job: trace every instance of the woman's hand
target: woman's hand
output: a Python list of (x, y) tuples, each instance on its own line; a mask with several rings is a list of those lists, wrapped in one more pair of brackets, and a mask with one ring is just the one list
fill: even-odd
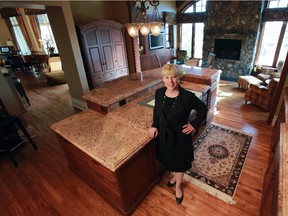
[(158, 134), (158, 129), (153, 127), (152, 127), (148, 129), (148, 136), (151, 138), (155, 138)]
[(194, 131), (195, 130), (193, 126), (189, 123), (183, 126), (182, 134), (183, 133), (188, 134)]

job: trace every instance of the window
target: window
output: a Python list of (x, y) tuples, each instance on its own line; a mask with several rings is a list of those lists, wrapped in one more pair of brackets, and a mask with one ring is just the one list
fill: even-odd
[(174, 36), (173, 38), (174, 32), (174, 26), (169, 24), (165, 24), (166, 40), (166, 48), (174, 48)]
[(181, 27), (181, 49), (186, 50), (187, 50), (187, 56), (190, 58), (202, 58), (203, 48), (204, 27), (204, 23), (190, 23), (186, 24), (182, 24)]
[[(255, 61), (256, 62), (261, 65), (269, 66), (273, 66), (275, 67), (280, 60), (285, 60), (287, 55), (288, 47), (288, 36), (287, 21), (265, 21), (262, 26), (259, 44)], [(267, 5), (267, 8), (287, 8), (288, 0), (270, 0)]]
[(39, 15), (36, 15), (40, 28), (41, 37), (42, 43), (44, 47), (44, 51), (48, 54), (49, 54), (49, 48), (53, 47), (55, 53), (58, 53), (58, 50), (56, 44), (51, 27), (49, 21), (47, 14), (43, 14)]
[(202, 58), (203, 50), (203, 46), (204, 30), (204, 23), (195, 23), (195, 37), (194, 42), (193, 57), (196, 58)]
[[(186, 50), (187, 50), (187, 54), (189, 58), (202, 58), (203, 48), (204, 25), (204, 24), (205, 23), (190, 23), (186, 24), (182, 24), (181, 27), (181, 49)], [(201, 0), (191, 5), (187, 9), (182, 12), (186, 13), (192, 13), (205, 12), (206, 10), (206, 0)]]
[(181, 49), (187, 51), (187, 55), (190, 59), (192, 56), (192, 26), (193, 24), (188, 23), (190, 24), (182, 24), (181, 27)]
[(277, 22), (273, 21), (275, 22), (265, 22), (264, 27), (264, 31), (262, 31), (263, 37), (261, 43), (259, 56), (257, 62), (258, 64), (263, 65), (272, 66), (274, 61), (274, 57), (276, 50), (283, 22)]
[(270, 0), (268, 3), (268, 8), (283, 8), (287, 7), (288, 1), (286, 0)]
[(286, 29), (284, 34), (283, 41), (281, 45), (280, 52), (278, 56), (277, 63), (281, 60), (285, 60), (286, 58), (287, 53), (288, 49), (288, 29), (286, 25)]
[(185, 10), (183, 12), (185, 13), (204, 12), (206, 11), (206, 4), (207, 0), (200, 0), (196, 2), (196, 4), (194, 3), (189, 7)]
[(16, 17), (10, 17), (10, 21), (12, 25), (18, 45), (20, 48), (21, 53), (27, 55), (31, 54), (31, 52), (24, 37), (21, 29), (17, 21)]

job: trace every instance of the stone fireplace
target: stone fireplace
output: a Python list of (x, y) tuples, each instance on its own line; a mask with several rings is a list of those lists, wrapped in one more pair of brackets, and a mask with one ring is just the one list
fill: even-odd
[[(231, 1), (229, 2), (225, 1), (221, 2), (213, 1), (207, 1), (204, 34), (203, 55), (203, 59), (206, 60), (210, 52), (216, 53), (216, 57), (214, 62), (213, 67), (222, 70), (221, 79), (236, 81), (240, 75), (247, 75), (251, 72), (255, 55), (261, 21), (262, 1)], [(232, 41), (238, 41), (241, 45), (239, 56), (235, 53), (238, 48), (239, 50), (239, 44), (232, 48), (230, 42)], [(215, 42), (225, 42), (222, 48), (222, 55), (219, 49), (219, 43), (215, 46)], [(233, 53), (237, 56), (232, 57)], [(225, 52), (225, 46), (227, 47)]]

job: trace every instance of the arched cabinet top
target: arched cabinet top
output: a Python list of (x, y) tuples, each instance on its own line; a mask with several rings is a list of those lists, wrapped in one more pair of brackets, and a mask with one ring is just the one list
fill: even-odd
[(120, 23), (112, 20), (96, 20), (94, 21), (93, 21), (87, 24), (79, 26), (80, 30), (82, 34), (89, 30), (98, 26), (110, 26), (116, 28), (121, 29), (123, 28), (123, 24)]

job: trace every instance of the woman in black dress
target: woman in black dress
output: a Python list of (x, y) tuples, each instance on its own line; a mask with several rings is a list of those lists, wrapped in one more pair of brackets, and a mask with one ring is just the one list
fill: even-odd
[[(197, 131), (206, 117), (207, 111), (207, 106), (193, 93), (184, 89), (179, 85), (180, 77), (178, 66), (173, 64), (168, 64), (163, 66), (162, 72), (163, 80), (165, 87), (156, 90), (155, 97), (155, 104), (153, 116), (153, 122), (152, 127), (148, 129), (148, 134), (151, 138), (155, 138), (157, 157), (167, 170), (174, 173), (174, 176), (168, 181), (167, 186), (172, 188), (176, 183), (175, 191), (176, 201), (179, 205), (183, 199), (183, 193), (181, 189), (181, 184), (183, 177), (185, 171), (191, 168), (191, 164), (194, 159), (192, 140), (191, 133)], [(192, 110), (197, 110), (196, 118), (189, 123), (188, 119)]]

